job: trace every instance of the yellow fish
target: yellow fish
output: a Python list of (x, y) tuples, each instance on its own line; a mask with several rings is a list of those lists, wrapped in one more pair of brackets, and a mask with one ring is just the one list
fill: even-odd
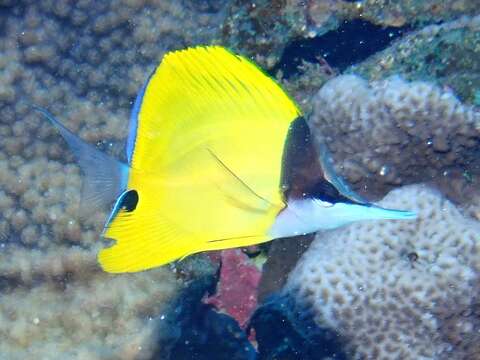
[(115, 245), (100, 251), (97, 259), (105, 271), (115, 273), (140, 271), (160, 266), (198, 252), (245, 246), (261, 243), (277, 238), (298, 235), (337, 227), (357, 220), (374, 219), (409, 219), (416, 215), (410, 212), (384, 209), (364, 202), (345, 185), (324, 161), (324, 175), (311, 192), (295, 197), (288, 195), (286, 164), (295, 148), (293, 138), (300, 133), (300, 143), (308, 138), (308, 128), (298, 107), (275, 82), (250, 61), (218, 45), (185, 49), (168, 53), (140, 91), (132, 110), (127, 148), (127, 165), (97, 150), (79, 139), (44, 110), (38, 108), (57, 128), (75, 154), (85, 175), (83, 200), (92, 206), (100, 206), (117, 199), (105, 226), (103, 237), (115, 240)]

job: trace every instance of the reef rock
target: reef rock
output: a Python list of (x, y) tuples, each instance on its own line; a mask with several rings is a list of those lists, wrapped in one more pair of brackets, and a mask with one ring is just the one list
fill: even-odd
[(467, 16), (478, 13), (478, 6), (474, 2), (466, 0), (447, 1), (427, 0), (417, 1), (407, 0), (395, 1), (373, 0), (354, 1), (346, 0), (316, 0), (312, 1), (294, 0), (260, 0), (253, 2), (248, 2), (236, 0), (227, 8), (228, 14), (222, 28), (223, 42), (228, 44), (236, 50), (254, 57), (256, 61), (270, 70), (279, 60), (287, 45), (293, 41), (307, 40), (335, 29), (344, 21), (355, 19), (361, 19), (383, 27), (414, 26), (453, 20), (462, 16)]
[(480, 15), (475, 16), (463, 16), (451, 21), (426, 26), (418, 30), (409, 33), (394, 42), (387, 49), (380, 51), (361, 63), (353, 66), (346, 71), (365, 77), (370, 80), (378, 80), (387, 78), (393, 75), (400, 75), (404, 78), (411, 81), (416, 80), (428, 81), (446, 89), (452, 89), (464, 103), (480, 105), (480, 99), (478, 92), (480, 85)]

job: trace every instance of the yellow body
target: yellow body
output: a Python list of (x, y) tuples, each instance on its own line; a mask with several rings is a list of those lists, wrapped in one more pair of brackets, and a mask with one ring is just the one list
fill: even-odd
[(249, 61), (221, 47), (197, 47), (167, 54), (147, 84), (138, 116), (135, 145), (129, 172), (127, 189), (136, 189), (139, 199), (136, 208), (131, 213), (122, 208), (112, 220), (105, 231), (105, 237), (116, 240), (116, 244), (100, 252), (99, 261), (105, 270), (111, 272), (132, 272), (159, 266), (200, 251), (245, 246), (271, 240), (267, 233), (279, 212), (285, 206), (280, 188), (283, 150), (290, 123), (301, 114), (298, 108), (276, 83)]

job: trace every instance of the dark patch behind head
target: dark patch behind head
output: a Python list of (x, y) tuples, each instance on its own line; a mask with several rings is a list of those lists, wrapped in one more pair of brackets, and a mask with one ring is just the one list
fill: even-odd
[(304, 117), (298, 117), (291, 125), (285, 143), (282, 161), (282, 169), (281, 184), (284, 194), (284, 199), (293, 198), (315, 198), (333, 203), (342, 202), (352, 203), (352, 201), (343, 195), (329, 182), (325, 179), (316, 150), (313, 146), (310, 130)]
[(281, 187), (284, 192), (284, 198), (287, 199), (290, 197), (300, 197), (306, 187), (310, 186), (320, 178), (323, 178), (322, 172), (318, 162), (317, 156), (312, 144), (310, 131), (304, 117), (299, 117), (291, 123), (285, 142), (283, 151), (282, 164)]

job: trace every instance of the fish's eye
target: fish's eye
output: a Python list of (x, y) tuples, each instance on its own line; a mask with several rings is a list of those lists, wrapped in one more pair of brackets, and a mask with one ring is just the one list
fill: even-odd
[(124, 211), (130, 212), (134, 210), (137, 206), (139, 198), (138, 193), (136, 190), (130, 190), (126, 192), (125, 192), (122, 197), (121, 202), (119, 205), (120, 208), (126, 210)]
[(333, 184), (324, 179), (322, 179), (305, 191), (305, 196), (303, 197), (313, 198), (325, 203), (332, 204), (336, 203), (341, 202), (351, 203), (351, 201), (340, 194)]

